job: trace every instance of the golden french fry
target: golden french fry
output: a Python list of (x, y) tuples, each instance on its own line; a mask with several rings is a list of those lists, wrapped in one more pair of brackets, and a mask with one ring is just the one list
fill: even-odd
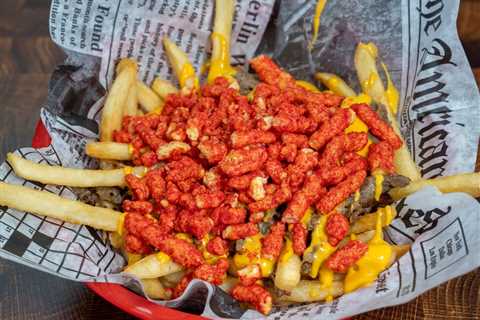
[[(349, 233), (358, 234), (367, 231), (371, 230), (375, 230), (376, 226), (376, 223), (378, 212), (366, 214), (362, 216), (352, 224), (350, 228)], [(377, 209), (383, 211), (382, 218), (382, 227), (389, 225), (395, 217), (396, 217), (397, 213), (395, 208), (391, 206), (386, 207)]]
[(86, 154), (91, 157), (99, 159), (110, 160), (132, 160), (132, 148), (129, 144), (112, 142), (89, 142), (86, 146)]
[(395, 201), (407, 196), (419, 190), (424, 187), (429, 185), (437, 187), (442, 193), (460, 192), (464, 192), (469, 194), (474, 197), (480, 197), (480, 172), (470, 173), (451, 176), (441, 177), (433, 179), (420, 180), (412, 182), (407, 186), (400, 188), (395, 188), (389, 191), (389, 193)]
[(154, 111), (160, 113), (162, 111), (164, 103), (162, 99), (150, 88), (140, 81), (138, 81), (136, 86), (138, 94), (138, 101), (140, 105), (146, 112), (150, 112)]
[(349, 87), (345, 81), (335, 74), (319, 72), (315, 74), (315, 78), (321, 82), (325, 86), (330, 90), (336, 94), (346, 97), (352, 97), (356, 95), (355, 91)]
[(343, 294), (343, 281), (333, 281), (333, 282), (330, 288), (325, 288), (320, 281), (312, 280), (301, 280), (298, 285), (289, 292), (289, 295), (282, 295), (276, 298), (277, 301), (302, 302), (311, 302), (324, 300), (330, 295), (333, 297), (337, 297)]
[(141, 279), (141, 282), (143, 286), (144, 290), (144, 291), (149, 298), (154, 299), (167, 300), (171, 298), (171, 294), (170, 293), (171, 291), (165, 289), (161, 282), (158, 278), (154, 278), (150, 279)]
[(157, 278), (160, 277), (177, 272), (184, 268), (171, 260), (169, 256), (162, 252), (158, 252), (147, 256), (135, 263), (126, 267), (124, 272), (134, 275), (141, 279)]
[[(390, 99), (387, 94), (378, 72), (376, 65), (376, 61), (378, 54), (378, 50), (373, 43), (363, 44), (365, 43), (359, 43), (355, 51), (354, 62), (357, 73), (363, 92), (371, 96), (374, 101), (384, 106), (387, 112), (387, 116), (390, 123), (395, 132), (403, 139), (397, 123), (394, 112), (397, 107), (398, 99)], [(421, 176), (416, 165), (413, 160), (404, 141), (402, 147), (395, 152), (394, 165), (397, 173), (407, 177), (414, 181), (421, 179)]]
[(152, 88), (161, 98), (165, 100), (169, 94), (173, 94), (178, 93), (178, 89), (170, 82), (161, 78), (157, 77), (153, 82), (152, 84)]
[(141, 175), (145, 172), (146, 168), (142, 167), (128, 168), (122, 169), (98, 170), (66, 168), (59, 166), (52, 166), (44, 164), (39, 164), (25, 159), (12, 153), (7, 153), (7, 160), (13, 168), (17, 176), (21, 177), (27, 180), (37, 181), (46, 184), (50, 184), (77, 187), (100, 187), (125, 186), (124, 176), (131, 171), (135, 174)]
[(278, 260), (275, 274), (274, 283), (277, 288), (288, 291), (292, 290), (299, 282), (301, 277), (301, 265), (302, 263), (300, 257), (293, 252), (291, 239), (287, 239), (286, 243)]
[(163, 285), (170, 288), (174, 287), (180, 282), (187, 272), (188, 271), (182, 270), (164, 276), (159, 279), (161, 280)]
[(175, 44), (169, 38), (165, 37), (163, 40), (163, 44), (165, 49), (166, 54), (179, 82), (181, 88), (191, 89), (198, 88), (199, 84), (199, 81), (196, 75), (193, 67), (189, 60), (188, 56)]
[(100, 141), (112, 141), (113, 131), (121, 128), (121, 122), (122, 120), (124, 107), (127, 101), (130, 88), (133, 86), (136, 80), (137, 66), (133, 60), (127, 59), (122, 59), (117, 68), (117, 76), (112, 85), (108, 93), (102, 113), (102, 117), (100, 123)]
[(57, 219), (76, 224), (88, 225), (97, 229), (108, 231), (116, 231), (118, 225), (121, 220), (122, 213), (109, 209), (87, 205), (82, 202), (63, 198), (46, 191), (40, 191), (21, 186), (7, 184), (0, 181), (0, 204), (11, 208)]
[(136, 86), (132, 86), (129, 90), (127, 100), (124, 107), (123, 115), (126, 116), (136, 116), (138, 112), (138, 103), (137, 90)]
[(215, 16), (212, 38), (212, 54), (209, 73), (207, 79), (208, 83), (212, 83), (217, 77), (222, 76), (230, 78), (237, 72), (230, 66), (230, 42), (235, 2), (234, 0), (215, 0)]

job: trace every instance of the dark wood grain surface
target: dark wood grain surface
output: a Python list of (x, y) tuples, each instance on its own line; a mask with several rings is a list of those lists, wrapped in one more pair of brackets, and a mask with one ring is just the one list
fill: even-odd
[[(48, 80), (55, 66), (63, 60), (63, 53), (49, 40), (48, 25), (49, 0), (0, 0), (0, 161), (3, 161), (6, 152), (29, 144), (39, 117), (39, 109), (46, 96)], [(0, 319), (6, 320), (107, 319), (133, 319), (129, 316), (94, 294), (82, 284), (65, 280), (0, 259)], [(354, 318), (363, 319), (480, 319), (480, 271), (476, 270), (429, 291), (411, 302), (403, 305), (370, 312)], [(480, 84), (480, 1), (464, 0), (460, 9), (459, 31), (471, 63)]]

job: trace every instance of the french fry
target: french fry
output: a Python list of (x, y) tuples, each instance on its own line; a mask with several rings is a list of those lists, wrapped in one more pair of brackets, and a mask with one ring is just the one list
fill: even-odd
[[(39, 164), (25, 159), (12, 153), (7, 153), (7, 160), (13, 168), (16, 175), (27, 180), (37, 181), (46, 184), (50, 184), (77, 187), (101, 187), (124, 186), (125, 182), (124, 178), (127, 170), (123, 169), (99, 170), (66, 168), (59, 166), (52, 166), (44, 164)], [(146, 168), (142, 167), (130, 168), (133, 174), (141, 175), (145, 172)]]
[(291, 241), (287, 239), (287, 242), (279, 259), (277, 262), (277, 266), (275, 274), (274, 283), (277, 288), (288, 291), (292, 290), (299, 282), (301, 277), (301, 266), (302, 262), (299, 256), (293, 253), (291, 246)]
[(164, 103), (162, 99), (150, 88), (141, 81), (137, 81), (137, 85), (136, 86), (138, 94), (138, 101), (140, 105), (146, 112), (150, 112), (154, 111), (160, 113), (163, 108)]
[(180, 87), (189, 90), (198, 88), (199, 84), (199, 81), (196, 75), (193, 67), (189, 60), (188, 56), (175, 44), (169, 38), (165, 37), (163, 40), (163, 43), (167, 57), (179, 81)]
[(145, 279), (156, 278), (164, 276), (182, 270), (182, 266), (178, 265), (177, 263), (173, 262), (169, 256), (161, 252), (159, 252), (147, 256), (135, 263), (126, 267), (123, 273), (128, 273), (136, 276), (141, 279)]
[(180, 282), (187, 272), (188, 271), (182, 270), (164, 276), (159, 279), (161, 280), (163, 285), (167, 287), (172, 288), (174, 287)]
[[(371, 230), (375, 230), (378, 212), (370, 213), (362, 216), (356, 221), (353, 224), (350, 228), (349, 233), (358, 234), (367, 231)], [(383, 211), (382, 218), (382, 228), (390, 224), (392, 220), (396, 217), (397, 213), (395, 207), (387, 206), (387, 207), (377, 209)]]
[(412, 245), (406, 244), (402, 244), (404, 245), (396, 245), (392, 246), (392, 248), (394, 255), (395, 256), (393, 261), (390, 263), (392, 263), (399, 259), (406, 253), (410, 250), (411, 246)]
[(113, 134), (114, 130), (120, 129), (123, 115), (123, 111), (129, 94), (130, 89), (135, 83), (137, 68), (136, 62), (129, 59), (122, 59), (117, 67), (117, 76), (112, 85), (108, 93), (102, 113), (102, 117), (100, 123), (100, 141), (112, 141)]
[(99, 159), (108, 160), (117, 160), (124, 161), (132, 159), (132, 149), (129, 144), (112, 142), (90, 142), (86, 144), (86, 149), (85, 151), (88, 156)]
[(207, 79), (208, 83), (212, 83), (217, 77), (222, 76), (230, 78), (237, 72), (230, 66), (230, 42), (235, 2), (234, 0), (215, 0), (215, 17), (212, 38), (212, 54), (209, 73)]
[(349, 87), (345, 81), (335, 74), (319, 72), (315, 74), (315, 78), (318, 80), (331, 91), (339, 95), (346, 97), (352, 97), (356, 95), (355, 91)]
[(138, 112), (138, 103), (137, 90), (136, 86), (132, 86), (129, 90), (127, 100), (124, 106), (123, 115), (126, 116), (136, 116)]
[[(354, 62), (357, 73), (363, 92), (371, 96), (374, 101), (384, 106), (387, 112), (387, 116), (390, 123), (395, 132), (403, 139), (394, 114), (392, 108), (395, 112), (397, 106), (388, 105), (395, 99), (388, 99), (385, 89), (378, 72), (376, 65), (378, 50), (373, 43), (363, 44), (365, 43), (359, 43), (356, 49), (354, 58)], [(397, 173), (407, 177), (413, 181), (420, 180), (421, 176), (416, 165), (411, 156), (404, 141), (402, 147), (395, 152), (394, 165)]]
[(398, 200), (407, 196), (417, 191), (426, 186), (436, 186), (442, 193), (460, 192), (464, 192), (469, 194), (474, 197), (480, 197), (480, 171), (475, 173), (470, 173), (451, 176), (441, 177), (433, 179), (420, 180), (412, 182), (407, 186), (400, 188), (394, 188), (389, 191), (389, 193), (394, 200)]
[(151, 279), (141, 279), (141, 282), (143, 286), (144, 290), (146, 294), (149, 298), (154, 299), (167, 300), (171, 298), (171, 296), (170, 291), (165, 289), (161, 282), (158, 278), (153, 278)]
[(161, 98), (165, 100), (169, 94), (173, 94), (178, 93), (178, 89), (170, 82), (161, 78), (157, 77), (153, 82), (152, 84), (152, 88)]
[(108, 231), (116, 231), (121, 219), (122, 213), (109, 209), (87, 205), (82, 202), (63, 198), (46, 191), (40, 191), (21, 186), (7, 184), (0, 181), (0, 204), (11, 208), (57, 219), (75, 224), (83, 224), (98, 229)]
[(324, 300), (330, 295), (333, 297), (337, 297), (343, 294), (343, 281), (334, 280), (330, 288), (325, 289), (320, 281), (314, 280), (301, 280), (298, 285), (289, 292), (289, 295), (282, 295), (276, 298), (277, 301), (299, 302), (312, 302)]

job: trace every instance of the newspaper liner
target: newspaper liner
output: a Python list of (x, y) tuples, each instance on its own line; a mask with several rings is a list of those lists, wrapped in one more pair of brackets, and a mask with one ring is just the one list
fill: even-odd
[[(403, 133), (424, 177), (433, 177), (473, 171), (479, 135), (479, 94), (466, 58), (457, 36), (455, 23), (459, 1), (450, 2), (413, 0), (393, 1), (329, 1), (322, 17), (322, 25), (319, 39), (311, 53), (306, 51), (315, 1), (276, 1), (272, 19), (262, 40), (273, 6), (273, 1), (238, 1), (233, 37), (232, 60), (240, 65), (250, 58), (262, 38), (258, 52), (271, 54), (283, 66), (299, 78), (308, 79), (315, 69), (339, 74), (355, 87), (356, 81), (352, 62), (355, 45), (360, 41), (374, 41), (379, 47), (382, 58), (391, 69), (393, 81), (401, 86), (400, 122)], [(65, 64), (58, 67), (52, 76), (47, 101), (41, 110), (41, 118), (52, 138), (51, 145), (43, 149), (23, 148), (15, 152), (33, 161), (72, 167), (93, 167), (97, 164), (83, 153), (83, 148), (87, 140), (97, 138), (97, 123), (103, 102), (104, 88), (110, 83), (115, 61), (120, 57), (131, 56), (140, 61), (140, 78), (149, 83), (157, 74), (169, 79), (170, 75), (159, 41), (164, 34), (169, 34), (190, 56), (198, 69), (205, 62), (214, 1), (151, 1), (120, 1), (114, 6), (105, 0), (64, 1), (53, 0), (50, 18), (51, 37), (69, 54)], [(317, 303), (285, 307), (274, 310), (268, 319), (294, 319), (322, 316), (326, 319), (341, 318), (374, 309), (406, 302), (443, 282), (472, 270), (480, 265), (480, 258), (476, 253), (480, 248), (480, 205), (474, 198), (462, 193), (442, 195), (434, 188), (428, 187), (395, 204), (400, 215), (385, 232), (386, 240), (396, 244), (412, 243), (412, 250), (380, 275), (374, 284), (329, 303)], [(123, 284), (140, 292), (142, 287), (137, 280), (119, 273), (125, 262), (122, 256), (114, 251), (106, 240), (106, 235), (90, 228), (0, 207), (0, 256), (75, 281), (105, 281)], [(256, 311), (240, 309), (238, 303), (220, 289), (202, 281), (193, 281), (179, 300), (159, 303), (209, 317), (253, 319), (261, 317)], [(0, 180), (44, 190), (75, 200), (75, 195), (69, 188), (39, 184), (16, 177), (7, 163), (0, 165)]]

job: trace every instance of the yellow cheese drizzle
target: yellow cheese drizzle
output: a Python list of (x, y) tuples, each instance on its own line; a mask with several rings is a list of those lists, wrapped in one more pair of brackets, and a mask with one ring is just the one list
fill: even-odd
[(260, 266), (262, 277), (268, 277), (273, 272), (274, 264), (275, 262), (267, 258), (261, 257), (261, 250), (262, 246), (261, 242), (262, 234), (258, 234), (253, 236), (245, 238), (241, 252), (236, 253), (233, 258), (234, 263), (237, 268), (240, 269), (252, 264), (257, 264)]
[(312, 50), (313, 46), (317, 39), (319, 31), (320, 23), (320, 18), (323, 11), (325, 7), (327, 0), (318, 0), (315, 10), (313, 21), (313, 33), (311, 41), (309, 44), (309, 50)]
[(327, 220), (328, 215), (322, 215), (319, 221), (315, 227), (312, 233), (312, 237), (310, 245), (304, 252), (304, 260), (307, 255), (313, 254), (314, 259), (313, 260), (310, 272), (310, 276), (313, 278), (317, 277), (321, 264), (335, 251), (336, 247), (331, 246), (327, 241), (328, 239), (326, 234), (324, 230)]
[(186, 233), (177, 233), (175, 236), (176, 238), (184, 240), (190, 243), (193, 243), (193, 241), (190, 235)]
[(368, 249), (365, 255), (358, 260), (355, 265), (349, 268), (344, 283), (344, 292), (347, 293), (351, 292), (361, 287), (367, 286), (373, 282), (378, 276), (382, 272), (389, 266), (392, 254), (392, 248), (388, 243), (383, 240), (382, 225), (382, 217), (383, 211), (378, 209), (377, 216), (375, 234), (368, 244)]
[(212, 37), (212, 41), (220, 43), (220, 53), (221, 51), (220, 57), (216, 59), (212, 59), (210, 62), (210, 68), (207, 80), (208, 80), (208, 83), (212, 83), (217, 77), (223, 76), (227, 78), (236, 75), (236, 70), (230, 66), (230, 58), (229, 45), (226, 38), (222, 35), (214, 32), (211, 36)]
[(157, 260), (161, 263), (166, 263), (170, 261), (171, 259), (168, 255), (163, 252), (158, 252), (156, 255)]
[(328, 294), (325, 299), (328, 302), (332, 301), (333, 297), (331, 293), (332, 284), (333, 284), (334, 275), (332, 270), (324, 266), (323, 265), (319, 271), (319, 278), (321, 283), (321, 287), (322, 289), (327, 291), (329, 293)]
[(391, 80), (391, 78), (385, 63), (382, 62), (381, 64), (385, 74), (387, 81), (387, 88), (385, 91), (385, 98), (388, 106), (393, 114), (396, 114), (398, 109), (399, 97), (399, 93), (398, 91)]
[[(372, 98), (365, 94), (360, 94), (353, 97), (348, 97), (343, 100), (341, 106), (343, 108), (348, 108), (354, 104), (358, 104), (362, 103), (371, 104)], [(355, 118), (351, 125), (345, 129), (345, 133), (356, 132), (368, 132), (368, 127), (359, 117), (355, 117)], [(372, 143), (371, 139), (368, 139), (367, 145), (356, 153), (362, 156), (365, 157), (367, 156), (369, 147)]]
[(316, 92), (320, 92), (320, 91), (315, 85), (310, 82), (302, 80), (296, 80), (296, 84), (301, 87), (309, 91)]
[(124, 234), (123, 233), (125, 217), (126, 214), (124, 213), (122, 213), (119, 217), (117, 224), (117, 233), (120, 235)]
[(132, 144), (128, 144), (128, 151), (129, 155), (132, 155), (134, 151), (134, 148)]
[(195, 71), (193, 67), (190, 63), (185, 63), (183, 66), (179, 76), (179, 81), (182, 88), (186, 86), (189, 81), (193, 81), (193, 86), (194, 88), (198, 88), (199, 84), (198, 78), (196, 76)]
[(376, 201), (379, 201), (381, 195), (383, 190), (383, 186), (382, 185), (384, 180), (384, 176), (380, 173), (374, 173), (375, 183), (375, 190), (374, 197)]
[(287, 237), (286, 242), (282, 250), (282, 252), (279, 259), (281, 263), (282, 262), (285, 262), (289, 260), (293, 255), (294, 254), (292, 245), (292, 241), (288, 238)]

